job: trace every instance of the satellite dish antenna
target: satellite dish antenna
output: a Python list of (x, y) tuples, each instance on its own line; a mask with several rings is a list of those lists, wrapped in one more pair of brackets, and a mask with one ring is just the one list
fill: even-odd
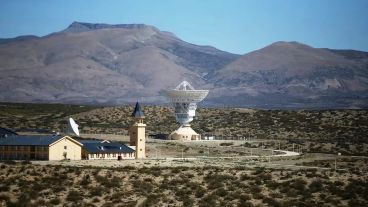
[(69, 125), (71, 130), (75, 135), (79, 136), (79, 131), (78, 126), (74, 120), (73, 118), (69, 118)]

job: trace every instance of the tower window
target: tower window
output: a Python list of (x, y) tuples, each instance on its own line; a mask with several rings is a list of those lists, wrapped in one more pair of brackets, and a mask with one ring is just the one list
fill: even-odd
[(64, 146), (65, 151), (67, 148), (67, 146)]

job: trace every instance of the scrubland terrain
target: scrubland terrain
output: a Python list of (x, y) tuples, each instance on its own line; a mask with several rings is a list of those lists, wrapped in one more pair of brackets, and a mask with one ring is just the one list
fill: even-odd
[[(202, 135), (215, 135), (217, 139), (237, 140), (252, 139), (273, 140), (272, 146), (276, 147), (279, 141), (298, 144), (303, 148), (305, 152), (326, 153), (356, 155), (368, 155), (368, 110), (300, 110), (296, 111), (286, 110), (263, 110), (232, 108), (198, 108), (197, 115), (192, 123), (192, 128)], [(127, 130), (133, 121), (130, 116), (133, 110), (133, 104), (119, 107), (110, 107), (40, 104), (10, 104), (2, 103), (0, 107), (0, 122), (2, 127), (6, 127), (20, 131), (29, 131), (34, 128), (40, 131), (58, 131), (63, 133), (67, 131), (67, 121), (69, 117), (73, 117), (79, 125), (82, 134), (110, 134), (127, 135)], [(147, 127), (147, 134), (154, 134), (158, 133), (167, 134), (178, 128), (172, 111), (169, 107), (159, 106), (144, 106), (145, 120)]]
[[(54, 161), (27, 161), (21, 162), (5, 161), (0, 164), (0, 206), (212, 206), (368, 206), (368, 138), (368, 110), (301, 110), (297, 111), (275, 110), (263, 110), (232, 108), (200, 108), (191, 126), (202, 135), (214, 135), (220, 140), (191, 142), (169, 141), (147, 138), (146, 151), (148, 159), (142, 160)], [(13, 129), (20, 133), (49, 133), (53, 131), (66, 132), (68, 118), (73, 116), (79, 125), (84, 138), (108, 139), (123, 142), (128, 142), (127, 130), (133, 121), (130, 116), (134, 106), (109, 107), (66, 105), (24, 104), (12, 104), (2, 103), (0, 107), (0, 126)], [(178, 127), (169, 107), (157, 106), (144, 106), (147, 126), (147, 134), (167, 134)], [(285, 157), (271, 157), (278, 153), (277, 149), (302, 152), (301, 156)]]
[[(113, 168), (79, 167), (43, 165), (34, 165), (27, 162), (18, 163), (8, 162), (0, 164), (0, 203), (9, 206), (212, 206), (347, 206), (368, 206), (368, 189), (367, 174), (352, 170), (344, 171), (318, 170), (314, 169), (306, 170), (292, 170), (284, 169), (236, 167), (231, 168), (207, 166), (199, 167), (165, 167), (151, 166), (138, 168), (131, 166)], [(361, 164), (368, 165), (367, 161)]]

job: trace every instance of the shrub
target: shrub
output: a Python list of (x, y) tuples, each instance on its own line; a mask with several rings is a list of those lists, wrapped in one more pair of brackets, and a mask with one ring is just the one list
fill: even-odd
[(223, 146), (231, 146), (234, 144), (231, 142), (223, 142), (225, 143), (221, 143), (218, 145)]
[(54, 198), (50, 200), (50, 203), (54, 205), (57, 205), (61, 203), (60, 199), (58, 198)]
[(321, 192), (323, 189), (322, 181), (320, 180), (315, 180), (311, 182), (309, 186), (310, 191), (313, 193), (317, 192)]
[(256, 199), (263, 199), (264, 197), (264, 195), (260, 193), (255, 193), (254, 195), (253, 193), (253, 198)]
[(270, 206), (276, 207), (281, 206), (281, 203), (274, 199), (269, 197), (265, 197), (264, 199), (263, 197), (263, 203), (269, 204), (267, 205)]
[(5, 192), (10, 190), (10, 187), (8, 185), (0, 184), (0, 192)]
[(195, 195), (197, 198), (202, 198), (204, 195), (206, 191), (205, 190), (203, 187), (200, 186), (196, 188)]
[(210, 194), (206, 196), (199, 202), (199, 206), (202, 207), (211, 207), (216, 206), (216, 202), (218, 199), (218, 197), (212, 194)]
[(293, 181), (290, 186), (295, 189), (301, 191), (305, 190), (306, 181), (305, 181), (302, 179), (296, 179), (295, 181), (294, 179), (294, 183)]
[(93, 188), (92, 188), (89, 193), (91, 196), (101, 196), (103, 191), (104, 191), (104, 188), (100, 186), (98, 186)]
[(249, 201), (243, 201), (245, 202), (240, 201), (239, 207), (253, 207), (254, 206), (253, 203), (252, 203)]
[(218, 189), (214, 192), (217, 196), (224, 197), (226, 196), (228, 192), (222, 187)]
[(23, 207), (29, 206), (29, 204), (31, 200), (31, 198), (29, 194), (25, 192), (24, 192), (18, 197), (18, 201), (16, 205), (17, 206), (21, 207), (25, 206)]
[(262, 188), (258, 187), (260, 186), (254, 185), (250, 187), (250, 191), (254, 194), (262, 192)]
[(90, 184), (91, 182), (90, 178), (89, 180), (89, 175), (85, 175), (87, 176), (84, 176), (80, 183), (80, 185), (85, 186)]
[(154, 194), (151, 194), (147, 196), (145, 200), (140, 206), (143, 207), (150, 207), (157, 203), (159, 200), (158, 196)]
[(28, 160), (25, 160), (20, 163), (23, 165), (27, 165), (32, 163)]
[(82, 196), (81, 195), (78, 191), (72, 190), (70, 192), (69, 190), (68, 196), (67, 194), (66, 200), (73, 202), (77, 202), (78, 203), (82, 200)]

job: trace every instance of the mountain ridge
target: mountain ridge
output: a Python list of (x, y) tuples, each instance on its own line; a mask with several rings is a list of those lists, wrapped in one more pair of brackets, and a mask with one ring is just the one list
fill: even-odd
[(115, 25), (74, 22), (65, 29), (42, 37), (14, 38), (0, 44), (0, 90), (0, 101), (28, 102), (77, 103), (119, 104), (141, 100), (147, 103), (164, 103), (168, 101), (159, 95), (160, 90), (174, 87), (184, 79), (188, 80), (197, 88), (210, 89), (210, 94), (203, 104), (214, 106), (230, 106), (269, 108), (363, 108), (368, 106), (368, 60), (368, 52), (349, 50), (336, 50), (325, 48), (314, 48), (303, 43), (279, 41), (260, 49), (241, 55), (219, 50), (211, 46), (201, 46), (185, 42), (169, 32), (162, 31), (153, 26), (142, 24), (119, 24)]

